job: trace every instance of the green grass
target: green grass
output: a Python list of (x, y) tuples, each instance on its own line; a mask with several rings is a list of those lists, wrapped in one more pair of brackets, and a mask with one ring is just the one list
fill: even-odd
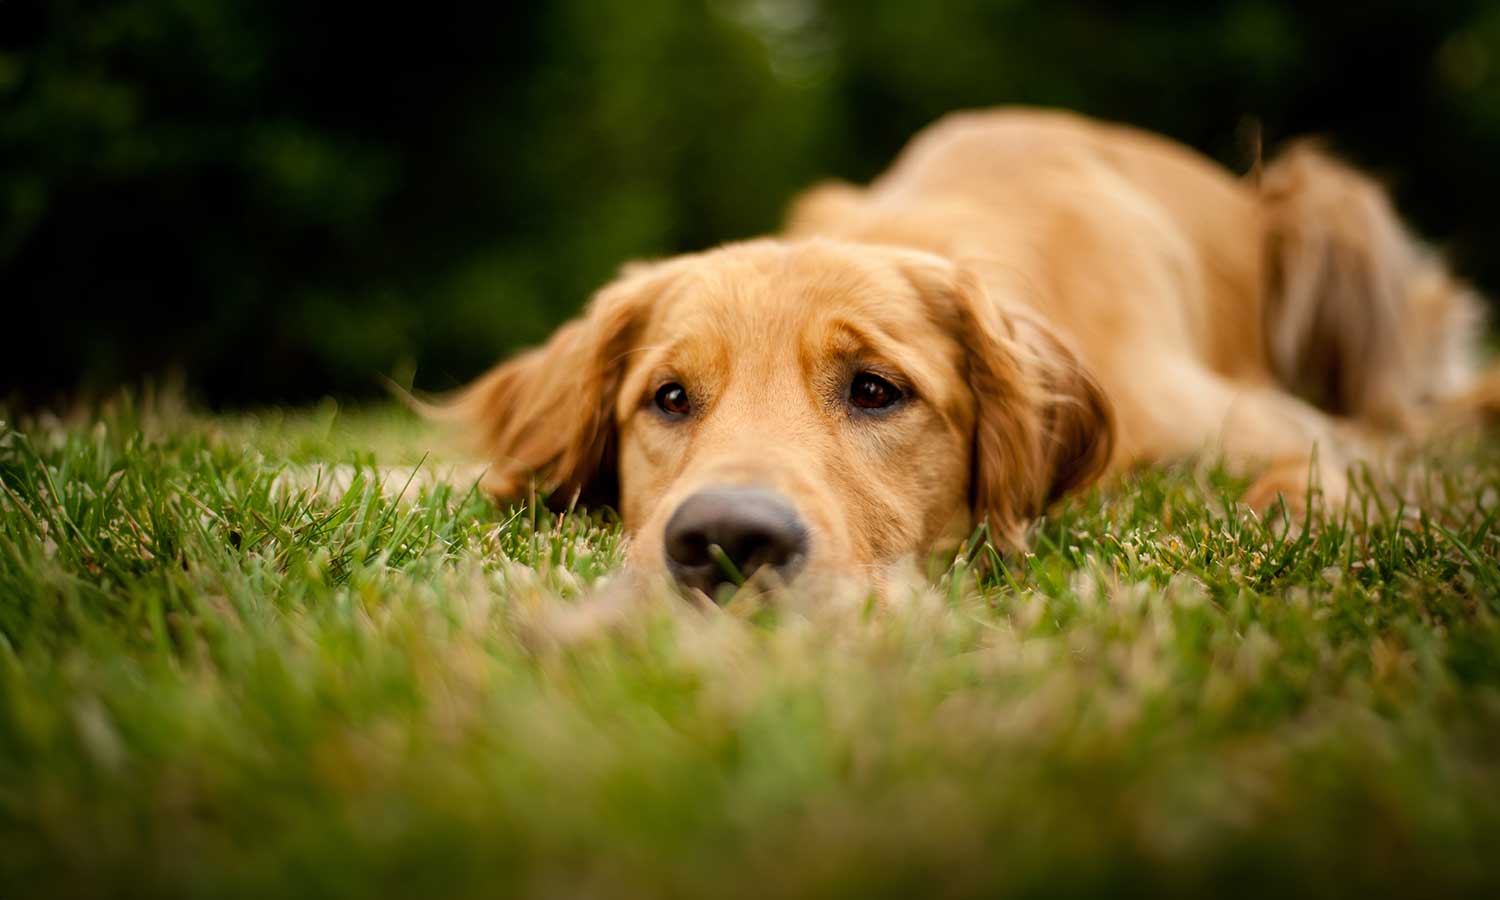
[(999, 560), (981, 546), (925, 587), (897, 591), (885, 606), (846, 597), (794, 596), (773, 610), (738, 602), (705, 614), (669, 597), (632, 596), (610, 580), (624, 548), (607, 518), (492, 508), (464, 484), (425, 484), (411, 503), (394, 500), (413, 472), (442, 469), (423, 428), (394, 409), (214, 417), (123, 404), (95, 419), (6, 422), (0, 444), (0, 898), (97, 895), (307, 897), (1202, 894), (1490, 894), (1500, 886), (1500, 452), (1482, 439), (1446, 447), (1419, 475), (1420, 511), (1365, 501), (1353, 517), (1310, 529), (1265, 526), (1234, 502), (1246, 485), (1207, 465), (1149, 472), (1071, 503), (1035, 530), (1032, 554)]

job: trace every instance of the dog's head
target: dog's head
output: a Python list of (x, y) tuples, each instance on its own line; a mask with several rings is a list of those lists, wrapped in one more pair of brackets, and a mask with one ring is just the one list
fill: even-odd
[(628, 268), (546, 344), (497, 367), (451, 399), (446, 411), (479, 437), (493, 464), (484, 487), (499, 497), (522, 493), (532, 478), (558, 503), (608, 503), (617, 508), (632, 539), (633, 563), (669, 572), (681, 585), (706, 591), (755, 571), (790, 578), (801, 573), (851, 574), (942, 548), (985, 520), (1002, 540), (1012, 540), (1051, 500), (1097, 475), (1108, 459), (1112, 439), (1108, 406), (1097, 384), (1048, 330), (1027, 314), (1008, 311), (973, 275), (938, 257), (905, 250), (825, 241), (785, 242), (765, 240)]

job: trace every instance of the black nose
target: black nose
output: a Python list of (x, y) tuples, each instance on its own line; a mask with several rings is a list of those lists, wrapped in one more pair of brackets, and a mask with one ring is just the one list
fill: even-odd
[(790, 503), (767, 489), (748, 487), (726, 487), (700, 491), (683, 502), (673, 514), (665, 529), (665, 552), (668, 568), (681, 585), (699, 589), (712, 598), (721, 586), (738, 584), (762, 568), (774, 570), (784, 579), (790, 579), (804, 559), (807, 547), (807, 531)]

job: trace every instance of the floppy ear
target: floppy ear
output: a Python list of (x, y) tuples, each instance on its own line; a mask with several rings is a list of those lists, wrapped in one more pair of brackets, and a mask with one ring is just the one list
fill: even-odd
[(1050, 328), (1026, 310), (1005, 310), (988, 296), (981, 281), (971, 271), (950, 267), (946, 274), (927, 269), (924, 291), (937, 293), (947, 324), (965, 351), (968, 384), (974, 400), (975, 418), (972, 453), (971, 502), (976, 522), (988, 522), (995, 536), (1012, 546), (1020, 546), (1025, 525), (1067, 492), (1087, 485), (1104, 472), (1113, 451), (1114, 429), (1112, 409), (1099, 384)]
[(492, 462), (480, 486), (498, 499), (522, 494), (532, 478), (540, 490), (550, 492), (549, 505), (564, 508), (576, 502), (611, 504), (617, 503), (614, 406), (626, 358), (653, 292), (649, 266), (635, 266), (597, 294), (582, 315), (562, 326), (543, 347), (528, 350), (490, 370), (467, 386), (426, 409), (433, 418), (459, 426)]

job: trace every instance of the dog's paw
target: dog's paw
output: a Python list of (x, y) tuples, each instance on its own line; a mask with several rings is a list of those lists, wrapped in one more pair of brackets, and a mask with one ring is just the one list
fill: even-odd
[(1286, 522), (1299, 527), (1309, 522), (1318, 512), (1327, 513), (1341, 509), (1347, 500), (1349, 488), (1347, 477), (1342, 472), (1306, 459), (1296, 459), (1275, 463), (1262, 473), (1250, 487), (1241, 501), (1265, 521)]

